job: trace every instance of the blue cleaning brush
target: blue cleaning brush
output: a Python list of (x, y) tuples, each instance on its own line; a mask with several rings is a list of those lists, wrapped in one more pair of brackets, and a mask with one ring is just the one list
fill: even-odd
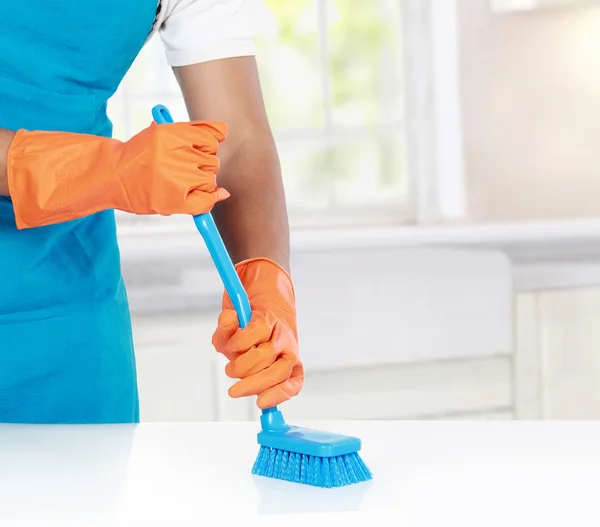
[[(258, 434), (259, 453), (252, 470), (252, 474), (326, 488), (339, 487), (372, 479), (372, 475), (358, 453), (361, 448), (361, 442), (359, 438), (324, 432), (288, 425), (277, 407), (262, 410), (261, 421), (262, 429)], [(251, 308), (248, 296), (239, 278), (211, 214), (205, 213), (194, 217), (194, 221), (205, 242), (229, 297), (236, 311), (242, 330), (251, 320)], [(153, 108), (152, 113), (154, 119), (158, 124), (174, 122), (166, 106), (158, 105)]]

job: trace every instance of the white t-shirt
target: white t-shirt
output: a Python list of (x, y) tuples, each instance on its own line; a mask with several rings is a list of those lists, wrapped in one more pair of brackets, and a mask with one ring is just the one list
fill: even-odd
[(254, 34), (250, 9), (251, 2), (247, 0), (161, 0), (159, 13), (149, 38), (158, 32), (165, 46), (167, 61), (170, 66), (182, 66), (220, 59), (244, 56), (251, 56), (255, 54), (253, 39)]

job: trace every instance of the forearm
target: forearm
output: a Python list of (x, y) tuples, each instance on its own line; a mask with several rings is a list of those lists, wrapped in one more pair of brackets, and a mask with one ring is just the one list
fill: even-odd
[(0, 128), (0, 196), (8, 196), (9, 194), (7, 174), (7, 158), (10, 145), (15, 134), (11, 131)]
[(230, 198), (218, 204), (213, 211), (214, 217), (231, 257), (236, 263), (250, 258), (265, 257), (272, 259), (289, 271), (289, 231), (285, 197), (281, 176), (280, 164), (274, 143), (268, 139), (264, 139), (255, 144), (247, 141), (224, 159), (217, 181), (231, 193)]
[(222, 164), (216, 181), (232, 194), (228, 199), (216, 206), (213, 211), (219, 229), (232, 258), (236, 263), (250, 258), (267, 257), (289, 270), (289, 234), (287, 214), (279, 160), (270, 128), (262, 96), (256, 63), (253, 57), (240, 57), (231, 59), (217, 60), (174, 69), (184, 96), (190, 117), (196, 120), (208, 119), (226, 122), (229, 128), (228, 137), (220, 147), (218, 154)]

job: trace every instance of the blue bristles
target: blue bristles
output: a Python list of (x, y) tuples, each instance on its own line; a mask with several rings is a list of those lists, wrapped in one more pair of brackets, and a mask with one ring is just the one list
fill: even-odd
[(357, 452), (334, 457), (319, 457), (285, 451), (274, 448), (262, 446), (252, 470), (252, 474), (298, 483), (327, 488), (340, 487), (372, 479), (372, 474)]

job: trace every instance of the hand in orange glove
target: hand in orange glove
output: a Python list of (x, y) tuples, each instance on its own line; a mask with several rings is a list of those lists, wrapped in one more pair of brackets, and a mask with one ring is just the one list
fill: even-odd
[(154, 123), (125, 143), (114, 139), (82, 134), (18, 130), (8, 151), (7, 162), (8, 185), (15, 212), (18, 229), (54, 224), (80, 218), (106, 209), (116, 209), (137, 214), (198, 214), (210, 211), (215, 203), (230, 196), (225, 190), (217, 187), (216, 176), (219, 166), (217, 151), (218, 143), (224, 140), (227, 132), (225, 124), (209, 122), (158, 124)]
[(241, 379), (229, 389), (229, 395), (234, 398), (257, 395), (257, 406), (262, 409), (273, 407), (298, 394), (302, 388), (304, 377), (304, 370), (298, 354), (298, 344), (294, 288), (289, 274), (276, 263), (266, 258), (256, 258), (239, 263), (235, 268), (248, 294), (252, 311), (251, 321), (244, 329), (240, 329), (237, 315), (226, 293), (223, 299), (223, 310), (219, 317), (218, 327), (211, 340), (217, 351), (225, 355), (229, 361), (225, 371), (229, 377)]

